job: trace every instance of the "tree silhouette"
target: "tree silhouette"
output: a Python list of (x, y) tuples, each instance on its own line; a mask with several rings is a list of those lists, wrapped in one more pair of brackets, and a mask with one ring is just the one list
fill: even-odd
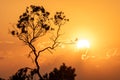
[(76, 77), (75, 70), (75, 69), (71, 67), (67, 67), (63, 62), (63, 66), (62, 64), (59, 69), (55, 68), (54, 69), (53, 71), (48, 74), (46, 74), (43, 76), (44, 80), (75, 80), (75, 75)]
[[(11, 33), (14, 37), (15, 36), (20, 40), (24, 42), (31, 50), (29, 54), (28, 55), (30, 58), (31, 56), (36, 66), (36, 73), (38, 76), (40, 80), (43, 80), (43, 78), (41, 74), (40, 73), (40, 66), (38, 62), (38, 60), (40, 56), (41, 53), (47, 50), (50, 52), (56, 48), (61, 42), (59, 41), (61, 26), (65, 24), (68, 20), (69, 21), (64, 14), (64, 12), (60, 11), (62, 12), (56, 12), (54, 16), (53, 14), (53, 17), (50, 17), (50, 12), (46, 11), (44, 7), (42, 6), (38, 6), (32, 5), (28, 7), (27, 7), (25, 12), (20, 16), (17, 24), (15, 25), (17, 26), (13, 26), (13, 30), (12, 28)], [(50, 33), (48, 32), (54, 32), (53, 37), (49, 39), (51, 39), (51, 44), (47, 45), (44, 46), (46, 47), (39, 49), (37, 49), (37, 45), (36, 47), (35, 42), (39, 39), (44, 38), (42, 37), (48, 34)]]
[(0, 80), (4, 80), (6, 79), (0, 78)]

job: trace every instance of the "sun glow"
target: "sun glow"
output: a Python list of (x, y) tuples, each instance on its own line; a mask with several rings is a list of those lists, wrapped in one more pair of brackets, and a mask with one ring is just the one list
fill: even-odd
[(90, 45), (88, 40), (78, 40), (76, 44), (77, 46), (77, 48), (90, 48)]

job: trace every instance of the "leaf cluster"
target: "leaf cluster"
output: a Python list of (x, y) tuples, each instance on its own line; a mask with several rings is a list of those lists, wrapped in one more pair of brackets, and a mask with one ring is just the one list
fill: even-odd
[(70, 67), (72, 66), (68, 67), (63, 63), (63, 65), (61, 65), (59, 69), (56, 68), (55, 67), (53, 71), (48, 74), (46, 74), (43, 76), (45, 80), (75, 80), (75, 76), (76, 76), (75, 72), (75, 68)]
[(26, 43), (31, 43), (37, 39), (38, 38), (44, 36), (47, 32), (53, 30), (51, 31), (56, 30), (53, 27), (52, 23), (54, 23), (54, 25), (60, 26), (66, 23), (66, 21), (69, 21), (69, 18), (68, 20), (62, 11), (60, 12), (55, 12), (57, 13), (53, 16), (55, 17), (50, 17), (50, 12), (46, 11), (44, 7), (42, 6), (38, 6), (32, 5), (29, 7), (27, 7), (25, 12), (21, 15), (20, 16), (18, 21), (16, 25), (15, 27), (14, 25), (12, 32), (11, 30), (11, 34), (18, 37), (18, 38)]

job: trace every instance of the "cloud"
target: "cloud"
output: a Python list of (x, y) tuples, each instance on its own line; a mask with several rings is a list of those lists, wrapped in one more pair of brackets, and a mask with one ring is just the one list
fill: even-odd
[(109, 58), (117, 55), (118, 51), (118, 48), (109, 48), (111, 49), (107, 49), (106, 52), (106, 57)]
[(3, 60), (4, 58), (5, 57), (0, 57), (0, 60)]
[(14, 44), (15, 42), (8, 40), (4, 41), (0, 41), (0, 44)]
[(9, 44), (14, 44), (14, 42), (12, 41), (4, 41), (4, 43)]
[(16, 47), (16, 46), (15, 42), (8, 40), (4, 40), (6, 41), (0, 41), (0, 51), (1, 51), (5, 52), (10, 50)]
[(1, 44), (3, 42), (1, 41), (0, 41)]

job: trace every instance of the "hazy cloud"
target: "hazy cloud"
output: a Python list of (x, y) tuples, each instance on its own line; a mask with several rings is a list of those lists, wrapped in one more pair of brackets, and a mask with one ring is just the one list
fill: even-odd
[(0, 41), (1, 44), (3, 42), (1, 41)]
[(10, 41), (4, 41), (4, 43), (9, 44), (14, 44), (16, 42)]
[(105, 53), (107, 58), (110, 58), (117, 55), (118, 53), (118, 48), (108, 48), (110, 49), (106, 49)]
[(0, 60), (3, 60), (4, 58), (5, 57), (0, 57)]
[(6, 41), (8, 40), (4, 41), (0, 41), (1, 46), (2, 45), (9, 44), (15, 44), (15, 42), (11, 41)]

